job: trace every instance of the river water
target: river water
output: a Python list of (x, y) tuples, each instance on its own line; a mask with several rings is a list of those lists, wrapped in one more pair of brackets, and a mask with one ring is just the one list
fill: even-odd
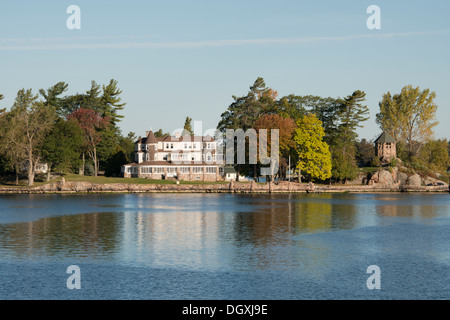
[[(0, 299), (227, 299), (237, 300), (368, 299), (450, 299), (450, 196), (446, 194), (419, 194), (391, 193), (387, 194), (257, 194), (150, 194), (54, 195), (0, 195)], [(81, 290), (67, 289), (67, 268), (73, 265), (79, 266)], [(378, 279), (379, 289), (369, 289), (366, 282), (371, 275), (366, 268), (373, 265), (379, 267)]]

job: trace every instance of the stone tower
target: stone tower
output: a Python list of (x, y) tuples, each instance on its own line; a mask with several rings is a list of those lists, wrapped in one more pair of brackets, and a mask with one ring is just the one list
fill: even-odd
[(391, 160), (396, 158), (396, 142), (387, 132), (383, 132), (377, 139), (375, 142), (375, 156), (379, 158), (383, 162), (390, 162)]

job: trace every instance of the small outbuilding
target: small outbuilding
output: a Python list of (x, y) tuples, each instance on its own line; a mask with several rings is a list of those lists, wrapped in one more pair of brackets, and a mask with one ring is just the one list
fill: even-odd
[(383, 132), (375, 141), (375, 156), (379, 158), (382, 162), (390, 162), (391, 160), (396, 158), (396, 142), (387, 132)]

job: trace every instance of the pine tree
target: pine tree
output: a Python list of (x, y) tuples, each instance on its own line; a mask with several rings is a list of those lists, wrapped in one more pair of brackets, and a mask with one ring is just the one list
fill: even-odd
[(366, 105), (363, 105), (366, 94), (363, 92), (358, 90), (341, 101), (338, 114), (340, 122), (338, 126), (336, 127), (335, 132), (330, 138), (330, 142), (333, 160), (333, 178), (339, 181), (351, 180), (356, 178), (358, 170), (356, 159), (356, 145), (358, 135), (356, 131), (358, 127), (363, 127), (362, 123), (370, 118), (367, 115), (369, 111)]
[(186, 117), (185, 121), (182, 135), (185, 136), (193, 136), (194, 134), (192, 127), (192, 118), (188, 117)]

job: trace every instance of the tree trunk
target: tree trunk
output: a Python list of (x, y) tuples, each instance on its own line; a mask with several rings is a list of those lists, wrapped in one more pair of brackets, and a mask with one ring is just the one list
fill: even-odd
[(28, 186), (30, 187), (34, 185), (35, 172), (31, 166), (30, 167), (28, 170)]
[(19, 184), (19, 169), (17, 165), (15, 167), (15, 185), (18, 186)]
[(94, 172), (94, 176), (97, 177), (98, 175), (98, 167), (97, 158), (96, 149), (95, 147), (93, 152)]
[(30, 187), (34, 185), (35, 169), (35, 164), (33, 164), (33, 161), (32, 156), (30, 153), (28, 160), (28, 186)]
[(51, 165), (49, 162), (47, 172), (47, 176), (46, 181), (48, 182), (50, 181), (51, 173)]
[(79, 174), (80, 175), (84, 176), (85, 170), (85, 154), (83, 151), (82, 158), (82, 165), (80, 169)]

